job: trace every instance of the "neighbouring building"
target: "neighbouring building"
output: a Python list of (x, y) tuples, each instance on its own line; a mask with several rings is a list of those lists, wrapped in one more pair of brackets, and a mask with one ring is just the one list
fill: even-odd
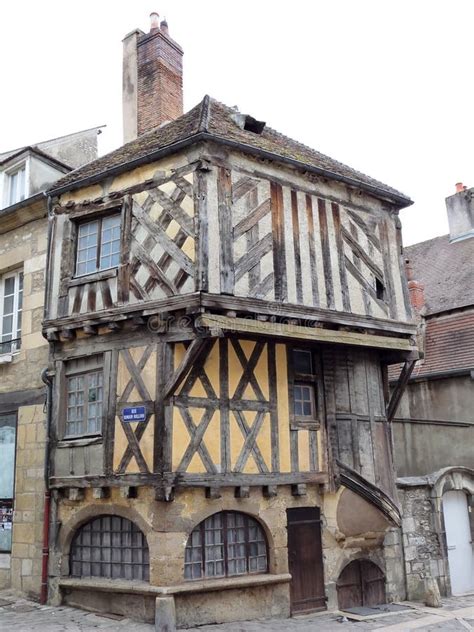
[(450, 233), (406, 248), (405, 253), (409, 290), (420, 331), (419, 345), (425, 356), (415, 366), (394, 422), (395, 458), (403, 510), (403, 525), (408, 598), (423, 597), (425, 579), (430, 576), (437, 579), (442, 594), (458, 594), (474, 590), (474, 412), (474, 190), (458, 184), (455, 194), (446, 199)]
[(48, 229), (46, 188), (73, 169), (97, 157), (97, 128), (84, 131), (0, 154), (0, 587), (12, 587), (32, 596), (40, 595), (43, 536), (43, 512), (45, 485), (46, 420), (44, 410), (46, 389), (40, 374), (48, 365), (48, 344), (42, 334)]
[[(179, 627), (259, 617), (282, 617), (329, 607), (372, 604), (405, 596), (398, 528), (401, 522), (393, 467), (391, 421), (411, 368), (418, 356), (402, 257), (399, 210), (412, 203), (404, 194), (268, 128), (265, 123), (206, 96), (196, 107), (182, 115), (182, 51), (153, 13), (150, 33), (135, 31), (124, 39), (124, 146), (63, 177), (49, 190), (52, 218), (44, 332), (50, 343), (50, 377), (53, 382), (49, 475), (51, 493), (49, 584), (50, 600), (150, 620), (176, 620)], [(402, 362), (405, 368), (390, 400), (387, 366)]]

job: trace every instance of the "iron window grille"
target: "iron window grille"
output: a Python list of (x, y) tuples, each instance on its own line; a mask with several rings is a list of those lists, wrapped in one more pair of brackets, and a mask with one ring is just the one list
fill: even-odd
[(76, 268), (76, 276), (81, 276), (112, 268), (118, 266), (120, 261), (120, 232), (121, 218), (120, 214), (115, 214), (98, 218), (92, 221), (86, 222), (79, 224), (77, 235)]
[(77, 577), (100, 577), (112, 579), (119, 579), (149, 581), (149, 551), (145, 536), (137, 526), (128, 519), (116, 516), (103, 515), (85, 524), (79, 529), (72, 542), (70, 558), (71, 575)]
[(257, 521), (245, 514), (227, 511), (214, 514), (199, 524), (190, 534), (185, 551), (184, 576), (186, 580), (235, 576), (268, 572), (268, 561), (267, 542), (262, 528)]
[(7, 354), (14, 353), (20, 350), (21, 344), (21, 328), (22, 314), (23, 292), (23, 271), (17, 271), (0, 276), (0, 354)]

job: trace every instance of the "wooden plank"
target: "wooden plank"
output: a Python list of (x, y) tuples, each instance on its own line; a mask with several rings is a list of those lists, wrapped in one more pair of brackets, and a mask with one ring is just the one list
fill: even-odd
[(72, 308), (72, 312), (73, 314), (77, 314), (81, 312), (82, 301), (83, 297), (84, 285), (78, 285), (74, 293), (74, 299)]
[(251, 229), (271, 211), (271, 204), (270, 197), (261, 203), (237, 224), (233, 227), (233, 239), (235, 240)]
[(320, 231), (320, 236), (322, 253), (327, 305), (328, 309), (335, 309), (334, 290), (333, 285), (331, 259), (326, 210), (326, 205), (325, 200), (318, 198), (318, 212)]
[(208, 473), (217, 473), (216, 467), (203, 441), (203, 437), (214, 413), (214, 410), (210, 409), (205, 410), (202, 418), (198, 425), (195, 425), (188, 409), (184, 408), (180, 408), (181, 416), (186, 426), (190, 436), (190, 440), (185, 452), (177, 468), (177, 472), (186, 471), (195, 453), (198, 453)]
[(195, 279), (195, 291), (208, 291), (209, 287), (208, 269), (209, 261), (208, 253), (209, 249), (208, 203), (208, 185), (207, 180), (210, 172), (207, 167), (206, 169), (198, 169), (196, 173), (196, 181), (197, 179), (195, 198), (195, 204), (197, 219), (196, 241), (195, 246), (197, 254), (197, 267)]
[(143, 401), (148, 401), (153, 399), (150, 395), (147, 388), (142, 380), (141, 373), (154, 349), (153, 345), (148, 345), (136, 365), (128, 348), (122, 349), (121, 354), (130, 375), (130, 379), (124, 391), (119, 400), (121, 402), (127, 402), (134, 387), (135, 387)]
[(406, 351), (412, 351), (416, 348), (409, 339), (351, 332), (330, 330), (277, 323), (254, 321), (243, 318), (233, 318), (217, 315), (201, 315), (196, 319), (199, 326), (222, 329), (250, 334), (267, 335), (282, 338), (304, 340), (311, 340), (321, 342)]
[(229, 342), (227, 338), (221, 338), (219, 341), (219, 380), (220, 384), (219, 401), (214, 402), (220, 411), (220, 432), (221, 472), (231, 472), (231, 456), (230, 433), (229, 402), (229, 377), (228, 354), (228, 348)]
[(271, 200), (272, 225), (273, 243), (273, 257), (275, 292), (275, 301), (282, 302), (287, 300), (287, 285), (285, 244), (284, 233), (284, 221), (283, 192), (281, 186), (272, 181), (270, 184)]
[(160, 244), (165, 251), (175, 260), (177, 264), (191, 276), (194, 276), (194, 263), (176, 244), (158, 224), (152, 221), (138, 204), (134, 202), (132, 210), (133, 215), (147, 232), (151, 235), (156, 242)]
[(402, 230), (402, 226), (398, 214), (394, 217), (396, 232), (396, 244), (398, 259), (400, 276), (402, 288), (405, 311), (407, 318), (412, 319), (412, 312), (405, 267), (405, 259), (403, 251)]
[(106, 409), (104, 417), (105, 425), (103, 429), (104, 453), (104, 473), (111, 476), (113, 472), (113, 459), (115, 426), (115, 419), (117, 392), (118, 350), (109, 351), (104, 354), (104, 383), (106, 386), (106, 394), (107, 400)]
[(148, 467), (139, 447), (139, 439), (142, 435), (147, 424), (147, 422), (138, 422), (135, 433), (129, 423), (124, 423), (121, 419), (121, 424), (128, 441), (127, 449), (121, 462), (118, 467), (119, 472), (124, 472), (126, 466), (130, 460), (127, 453), (131, 453), (135, 458), (139, 468), (140, 472), (147, 473), (149, 472)]
[(404, 362), (400, 375), (394, 389), (389, 403), (387, 407), (387, 421), (391, 422), (395, 416), (403, 394), (414, 368), (417, 360), (410, 360)]
[(306, 211), (308, 230), (308, 239), (311, 273), (312, 298), (314, 306), (319, 306), (318, 275), (315, 242), (312, 197), (308, 193), (305, 198), (306, 206)]
[(388, 314), (389, 310), (388, 306), (385, 302), (378, 298), (375, 289), (369, 284), (356, 267), (350, 260), (346, 255), (345, 257), (345, 265), (347, 269), (352, 275), (360, 284), (365, 292), (371, 296), (373, 300), (377, 303), (382, 310)]
[(203, 338), (196, 338), (190, 344), (180, 364), (165, 384), (163, 391), (163, 397), (166, 399), (173, 395), (184, 379), (191, 368), (199, 357), (201, 353), (206, 353), (210, 346), (209, 339)]
[[(233, 311), (255, 315), (259, 314), (273, 316), (277, 313), (281, 318), (303, 319), (310, 322), (328, 323), (332, 325), (342, 325), (394, 333), (415, 335), (416, 327), (413, 322), (395, 321), (390, 319), (371, 317), (356, 314), (330, 311), (325, 309), (310, 307), (288, 303), (282, 304), (275, 301), (244, 297), (218, 295), (203, 293), (200, 297), (200, 306), (206, 310)], [(198, 307), (194, 311), (199, 312)]]
[(292, 348), (288, 347), (287, 350), (287, 361), (288, 383), (289, 420), (290, 424), (290, 457), (291, 471), (295, 472), (299, 471), (299, 447), (298, 430), (295, 430), (294, 421), (295, 421), (294, 408), (294, 391), (295, 375), (293, 357)]
[(295, 264), (296, 292), (298, 303), (303, 303), (302, 274), (301, 265), (300, 238), (300, 229), (298, 213), (298, 207), (297, 192), (293, 189), (291, 192), (291, 209), (292, 217), (293, 237)]
[(235, 418), (244, 438), (244, 444), (235, 465), (235, 471), (242, 471), (246, 464), (250, 454), (252, 454), (260, 473), (268, 473), (268, 468), (257, 444), (256, 439), (263, 423), (264, 419), (264, 413), (258, 412), (251, 428), (248, 425), (242, 411), (234, 410), (232, 412)]
[(95, 284), (91, 284), (87, 286), (87, 311), (90, 312), (95, 312), (96, 308), (96, 289)]
[(385, 289), (387, 297), (387, 301), (389, 308), (389, 313), (392, 318), (396, 318), (398, 314), (397, 300), (392, 273), (392, 265), (390, 241), (388, 235), (388, 219), (384, 219), (379, 225), (380, 239), (383, 257)]
[(238, 180), (232, 187), (232, 201), (236, 202), (249, 192), (254, 189), (258, 186), (258, 181), (252, 178), (248, 177), (243, 177)]
[(344, 250), (342, 238), (340, 212), (339, 205), (332, 203), (332, 213), (338, 256), (338, 263), (344, 311), (349, 312), (351, 311), (350, 297), (347, 279)]
[(302, 483), (323, 484), (328, 483), (328, 475), (324, 472), (277, 473), (255, 474), (234, 473), (214, 474), (173, 473), (167, 472), (162, 475), (155, 473), (116, 474), (112, 476), (84, 476), (50, 477), (50, 488), (59, 489), (71, 487), (83, 488), (107, 486), (111, 487), (144, 486), (155, 485), (159, 483), (170, 483), (179, 488), (218, 486), (224, 487), (251, 486), (286, 485)]
[(274, 274), (270, 273), (263, 279), (257, 284), (249, 288), (249, 296), (263, 299), (271, 290), (274, 286)]
[(194, 227), (194, 221), (179, 205), (186, 196), (184, 192), (175, 200), (169, 198), (164, 192), (157, 188), (149, 191), (149, 195), (160, 204), (161, 207), (166, 210), (171, 217), (178, 223), (183, 231), (189, 236), (194, 237), (195, 232)]
[(268, 375), (269, 391), (270, 417), (271, 447), (271, 466), (273, 472), (278, 472), (280, 468), (280, 447), (278, 421), (278, 403), (277, 380), (276, 352), (275, 343), (270, 340), (267, 344)]
[(117, 286), (117, 301), (122, 304), (129, 302), (130, 284), (130, 258), (131, 236), (131, 231), (132, 211), (131, 213), (132, 201), (131, 196), (126, 196), (122, 208), (122, 215), (120, 255), (120, 263), (118, 271)]
[(273, 237), (271, 233), (268, 233), (242, 256), (235, 263), (235, 271), (234, 273), (236, 282), (245, 274), (261, 261), (264, 255), (268, 253), (272, 248)]
[(134, 254), (141, 263), (146, 266), (149, 272), (167, 295), (170, 296), (178, 294), (178, 290), (173, 283), (158, 266), (139, 243), (135, 241), (134, 248)]
[(111, 309), (114, 305), (112, 298), (108, 280), (104, 280), (99, 282), (99, 286), (100, 288), (103, 306), (104, 309)]
[(265, 401), (265, 398), (256, 378), (254, 372), (257, 363), (260, 358), (265, 346), (264, 342), (257, 342), (248, 361), (243, 351), (239, 341), (235, 338), (231, 338), (231, 343), (242, 367), (243, 371), (232, 399), (240, 400), (249, 384), (252, 388), (257, 398), (261, 401)]
[(341, 232), (344, 239), (350, 247), (372, 272), (382, 283), (384, 279), (382, 270), (377, 266), (358, 243), (350, 234), (344, 227), (341, 227)]
[(345, 207), (346, 211), (354, 222), (360, 227), (365, 234), (367, 238), (377, 250), (381, 251), (381, 245), (379, 240), (372, 230), (357, 213)]
[(231, 171), (225, 168), (219, 167), (217, 174), (217, 190), (219, 221), (220, 242), (221, 246), (220, 257), (220, 272), (221, 292), (225, 293), (232, 294), (234, 290), (234, 273), (233, 252), (232, 229), (232, 194)]

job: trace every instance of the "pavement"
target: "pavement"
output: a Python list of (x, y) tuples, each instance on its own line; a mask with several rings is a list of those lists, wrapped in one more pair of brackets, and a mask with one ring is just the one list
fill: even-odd
[[(189, 632), (345, 632), (351, 630), (355, 632), (376, 630), (380, 632), (410, 632), (414, 630), (421, 632), (456, 632), (474, 631), (474, 593), (466, 596), (443, 598), (443, 608), (428, 608), (422, 605), (406, 602), (401, 602), (412, 607), (408, 610), (368, 621), (343, 621), (340, 613), (324, 613), (283, 620), (263, 620), (204, 626), (187, 630)], [(85, 611), (65, 606), (56, 607), (40, 605), (33, 601), (18, 597), (9, 591), (0, 591), (0, 632), (90, 632), (98, 630), (137, 632), (154, 632), (154, 625), (135, 622), (116, 615), (104, 615)]]

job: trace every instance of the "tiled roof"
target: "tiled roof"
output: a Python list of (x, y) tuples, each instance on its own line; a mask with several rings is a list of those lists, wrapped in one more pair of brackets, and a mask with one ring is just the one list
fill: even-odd
[[(417, 362), (410, 379), (418, 378), (428, 375), (453, 371), (474, 370), (474, 309), (432, 317), (426, 320), (425, 339), (425, 359)], [(389, 380), (397, 379), (401, 369), (401, 365), (392, 365), (389, 369)]]
[(237, 121), (242, 116), (234, 109), (224, 105), (206, 96), (203, 101), (178, 119), (144, 134), (114, 151), (72, 172), (57, 182), (52, 190), (53, 193), (84, 185), (98, 180), (109, 171), (117, 172), (129, 169), (133, 164), (155, 159), (166, 150), (171, 151), (188, 142), (197, 141), (201, 138), (209, 138), (239, 146), (242, 150), (300, 163), (328, 176), (354, 184), (370, 191), (375, 195), (389, 198), (402, 206), (409, 206), (412, 202), (405, 194), (285, 136), (266, 126), (261, 134), (244, 129)]
[(474, 305), (474, 237), (451, 243), (449, 241), (449, 235), (445, 235), (404, 248), (404, 258), (409, 260), (413, 268), (413, 279), (424, 284), (425, 300), (427, 311), (427, 315), (453, 309)]

